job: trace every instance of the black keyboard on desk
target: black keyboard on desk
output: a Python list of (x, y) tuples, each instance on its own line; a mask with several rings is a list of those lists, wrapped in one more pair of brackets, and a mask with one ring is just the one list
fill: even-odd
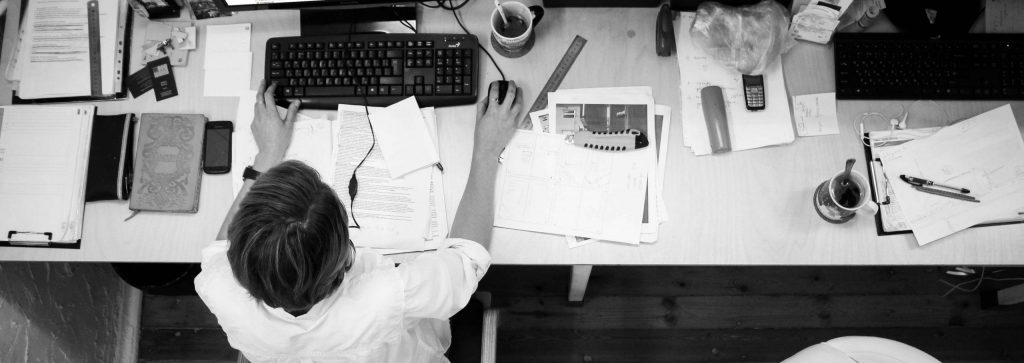
[(280, 100), (301, 100), (303, 107), (313, 108), (336, 109), (338, 104), (366, 104), (372, 106), (387, 106), (410, 96), (416, 96), (420, 107), (457, 105), (475, 103), (478, 92), (477, 38), (471, 35), (457, 34), (347, 34), (345, 35), (285, 37), (268, 39), (266, 47), (265, 80), (278, 82), (276, 97)]
[(834, 38), (836, 95), (840, 99), (922, 99), (945, 100), (1024, 100), (1024, 34), (966, 34), (938, 39), (931, 39), (907, 34), (855, 33), (837, 33)]

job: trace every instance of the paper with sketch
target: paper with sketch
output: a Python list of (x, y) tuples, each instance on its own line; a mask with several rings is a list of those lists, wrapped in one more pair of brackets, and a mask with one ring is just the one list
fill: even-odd
[[(335, 180), (333, 187), (349, 213), (350, 237), (357, 246), (364, 247), (411, 250), (422, 250), (425, 246), (425, 233), (428, 229), (431, 216), (431, 187), (434, 168), (423, 168), (410, 172), (399, 178), (391, 178), (380, 144), (374, 144), (366, 111), (363, 106), (339, 105), (338, 112), (339, 131), (336, 138)], [(355, 170), (358, 189), (354, 203), (349, 194), (349, 183)], [(371, 117), (383, 109), (370, 109)], [(426, 134), (428, 144), (433, 140)], [(354, 228), (357, 222), (360, 228)]]
[(797, 132), (799, 136), (815, 136), (839, 134), (836, 106), (836, 97), (834, 92), (824, 93), (794, 96), (793, 99), (793, 114)]
[(656, 115), (651, 87), (615, 87), (609, 88), (571, 89), (548, 93), (550, 125), (549, 132), (563, 135), (573, 133), (579, 130), (602, 131), (618, 131), (626, 129), (637, 129), (646, 134), (651, 146), (643, 150), (649, 159), (648, 189), (646, 193), (642, 216), (642, 231), (640, 242), (653, 242), (657, 240), (658, 225), (662, 220), (658, 213), (660, 209), (657, 204), (660, 198), (656, 183), (658, 140), (655, 121)]
[(564, 235), (580, 236), (610, 241), (638, 244), (650, 161), (649, 148), (630, 152), (604, 152), (573, 146), (565, 142), (563, 136), (518, 130), (506, 149), (506, 156), (499, 169), (496, 190), (496, 207), (495, 226), (500, 227)]
[[(326, 184), (332, 185), (334, 180), (334, 169), (332, 123), (329, 119), (309, 117), (301, 111), (297, 116), (288, 150), (285, 156), (285, 160), (295, 160), (302, 161), (316, 170)], [(251, 130), (254, 112), (254, 104), (256, 100), (256, 91), (248, 91), (239, 97), (238, 106), (234, 123), (234, 139), (232, 143), (232, 179), (233, 195), (237, 195), (244, 183), (241, 175), (245, 167), (253, 164), (258, 149)], [(284, 115), (288, 113), (286, 109), (277, 107), (279, 114)]]
[(766, 109), (761, 111), (750, 111), (746, 109), (742, 84), (742, 75), (736, 71), (722, 66), (700, 49), (693, 46), (689, 28), (694, 19), (694, 12), (680, 12), (677, 27), (676, 38), (678, 49), (687, 49), (686, 53), (681, 51), (677, 56), (681, 77), (680, 89), (682, 110), (681, 115), (683, 129), (684, 145), (690, 148), (695, 155), (710, 155), (711, 149), (700, 99), (700, 90), (707, 86), (719, 86), (724, 90), (729, 131), (733, 151), (745, 150), (774, 145), (790, 143), (795, 139), (791, 122), (789, 102), (785, 86), (781, 59), (776, 60), (766, 71), (764, 75), (765, 85)]
[(400, 177), (412, 171), (437, 164), (439, 160), (437, 149), (433, 142), (415, 98), (411, 96), (379, 111), (370, 112), (370, 121), (373, 127), (372, 131), (385, 160), (387, 169), (392, 177)]
[[(895, 147), (884, 169), (919, 244), (924, 245), (979, 223), (1009, 215), (1024, 205), (1024, 142), (1010, 106), (1006, 105), (942, 129), (930, 137), (912, 141)], [(898, 178), (903, 174), (924, 178), (940, 183), (968, 188), (981, 203), (973, 203), (920, 192)]]

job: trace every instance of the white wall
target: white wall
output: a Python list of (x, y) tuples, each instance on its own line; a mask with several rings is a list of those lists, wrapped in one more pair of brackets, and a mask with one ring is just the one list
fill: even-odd
[(2, 262), (0, 266), (0, 363), (44, 362), (48, 363), (79, 362), (113, 362), (118, 358), (119, 343), (126, 340), (135, 341), (125, 335), (131, 332), (121, 332), (123, 309), (129, 286), (120, 280), (108, 264), (90, 263), (48, 263)]

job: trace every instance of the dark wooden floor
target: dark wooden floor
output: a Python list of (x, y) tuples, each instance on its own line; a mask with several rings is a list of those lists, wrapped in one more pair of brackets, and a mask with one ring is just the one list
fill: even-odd
[[(944, 362), (1024, 362), (1024, 306), (992, 310), (980, 309), (978, 293), (954, 293), (943, 297), (949, 288), (938, 280), (960, 283), (972, 278), (945, 275), (945, 268), (925, 267), (703, 267), (699, 268), (595, 266), (583, 306), (571, 306), (566, 302), (569, 267), (493, 266), (480, 287), (494, 294), (494, 306), (503, 309), (498, 346), (499, 362), (778, 362), (811, 345), (840, 336), (855, 335), (877, 336), (898, 340), (922, 349)], [(235, 355), (213, 317), (196, 296), (173, 297), (145, 295), (139, 362), (234, 362)], [(1024, 269), (988, 268), (986, 276), (1000, 278), (1024, 278)], [(1012, 283), (989, 281), (981, 287)]]

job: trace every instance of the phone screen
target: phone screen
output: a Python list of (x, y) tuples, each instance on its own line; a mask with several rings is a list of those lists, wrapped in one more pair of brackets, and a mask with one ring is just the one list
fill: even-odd
[(204, 167), (208, 169), (227, 168), (230, 163), (230, 150), (231, 130), (228, 128), (212, 128), (207, 130), (206, 137), (204, 155)]

